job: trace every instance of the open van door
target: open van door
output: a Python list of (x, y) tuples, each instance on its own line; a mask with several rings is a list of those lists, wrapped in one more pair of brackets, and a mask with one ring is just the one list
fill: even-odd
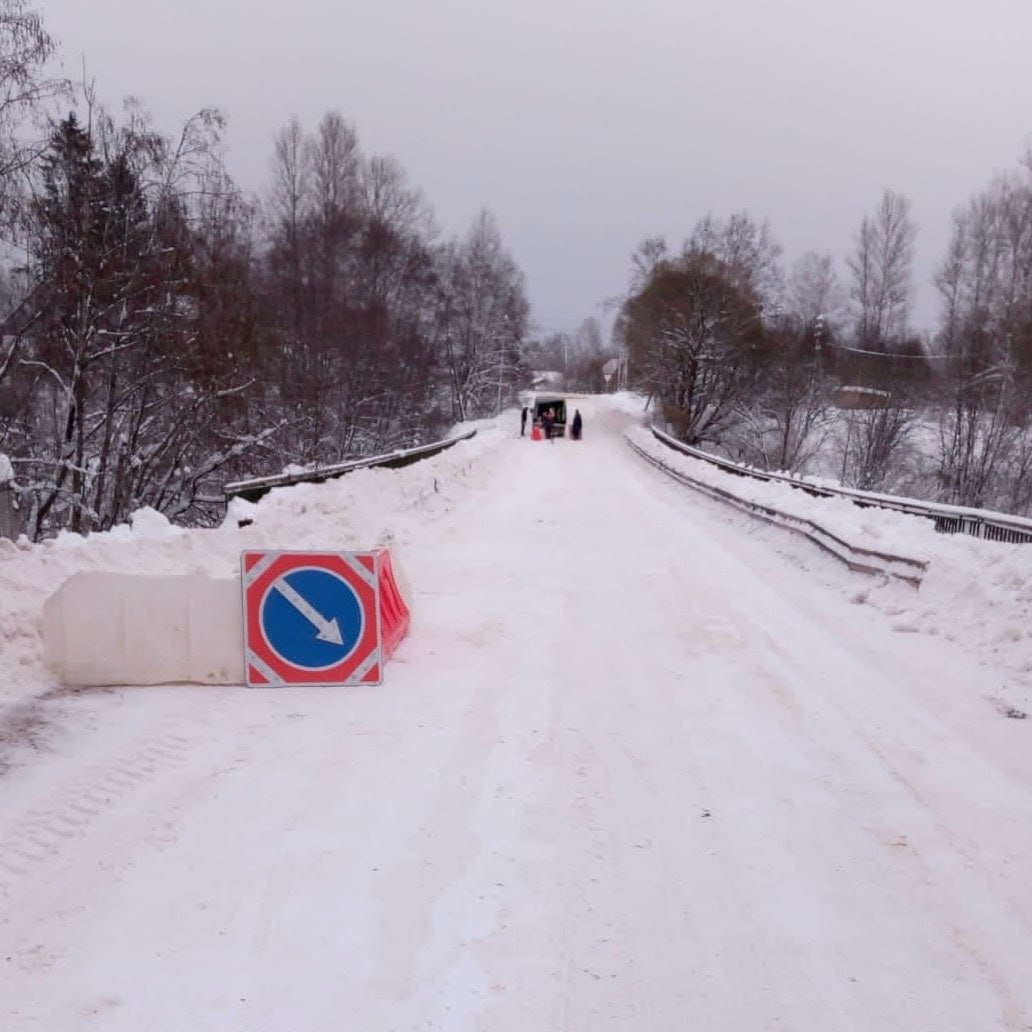
[(564, 397), (556, 394), (539, 394), (534, 397), (532, 406), (533, 420), (533, 426), (542, 427), (542, 416), (547, 410), (551, 409), (555, 417), (552, 433), (554, 437), (564, 437), (566, 433), (567, 419), (566, 401)]

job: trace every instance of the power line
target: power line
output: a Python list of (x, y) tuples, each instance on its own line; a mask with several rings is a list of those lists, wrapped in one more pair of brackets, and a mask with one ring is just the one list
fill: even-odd
[(847, 353), (870, 356), (878, 358), (896, 360), (935, 361), (949, 360), (951, 356), (943, 354), (933, 354), (925, 352), (918, 354), (898, 353), (883, 351), (877, 351), (853, 347), (832, 342), (822, 342), (820, 348), (826, 347)]

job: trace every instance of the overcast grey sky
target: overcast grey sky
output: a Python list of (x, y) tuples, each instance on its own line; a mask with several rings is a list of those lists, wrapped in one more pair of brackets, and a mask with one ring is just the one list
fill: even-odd
[(911, 197), (918, 226), (918, 323), (929, 324), (938, 310), (929, 280), (947, 245), (951, 210), (1000, 171), (1013, 169), (1032, 136), (1032, 0), (508, 0), (39, 0), (49, 29), (59, 40), (66, 72), (78, 77), (84, 57), (106, 103), (137, 95), (169, 132), (201, 106), (219, 105), (230, 117), (228, 163), (242, 186), (259, 191), (267, 180), (272, 135), (295, 113), (311, 128), (328, 108), (338, 108), (355, 125), (365, 152), (394, 154), (430, 201), (445, 232), (462, 233), (480, 207), (490, 208), (526, 277), (536, 319), (545, 329), (571, 329), (626, 286), (629, 253), (644, 236), (660, 232), (678, 244), (707, 211), (722, 216), (742, 208), (770, 221), (790, 260), (809, 248), (835, 255), (841, 275), (854, 228), (888, 186)]

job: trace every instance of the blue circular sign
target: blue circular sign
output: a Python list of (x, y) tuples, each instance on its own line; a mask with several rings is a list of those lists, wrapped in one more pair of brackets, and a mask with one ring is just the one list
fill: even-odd
[(270, 648), (285, 662), (295, 667), (312, 671), (324, 670), (340, 663), (352, 653), (361, 639), (364, 627), (364, 617), (361, 604), (353, 589), (341, 575), (316, 567), (299, 567), (276, 579), (266, 590), (260, 605), (259, 616), (264, 636)]

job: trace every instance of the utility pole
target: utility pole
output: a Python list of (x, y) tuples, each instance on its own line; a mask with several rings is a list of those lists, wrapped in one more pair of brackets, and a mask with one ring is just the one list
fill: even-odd
[(822, 345), (824, 334), (824, 315), (819, 313), (814, 322), (814, 337), (816, 366), (818, 377), (822, 375), (823, 371), (822, 364)]
[(504, 348), (499, 347), (498, 380), (498, 388), (497, 397), (496, 416), (500, 416), (502, 407), (503, 366)]

